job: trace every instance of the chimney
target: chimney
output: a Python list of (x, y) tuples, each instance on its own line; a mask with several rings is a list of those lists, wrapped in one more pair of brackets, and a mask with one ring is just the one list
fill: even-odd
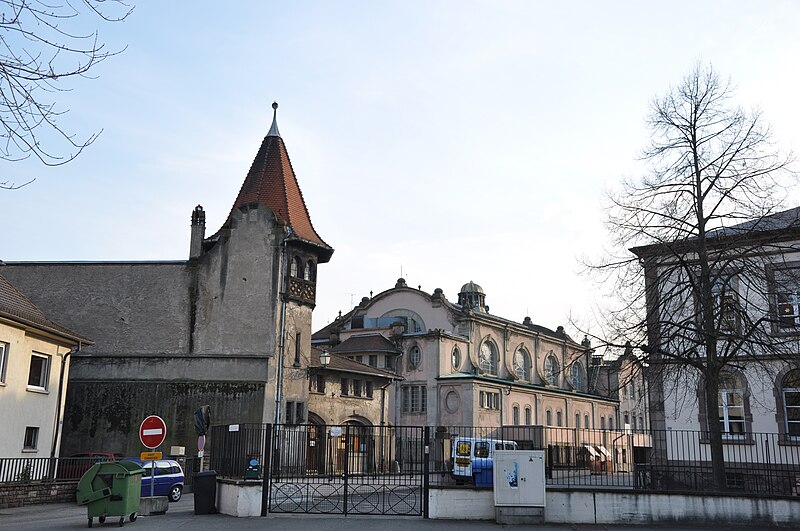
[(190, 254), (189, 259), (195, 259), (200, 256), (202, 249), (202, 243), (205, 233), (205, 213), (201, 205), (197, 205), (192, 213), (191, 220)]

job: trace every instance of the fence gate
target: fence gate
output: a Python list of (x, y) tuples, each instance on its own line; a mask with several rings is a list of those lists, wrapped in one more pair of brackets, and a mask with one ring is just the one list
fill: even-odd
[(269, 512), (282, 513), (363, 514), (407, 516), (422, 516), (427, 502), (427, 477), (428, 467), (424, 445), (428, 438), (428, 427), (383, 427), (365, 426), (353, 423), (339, 426), (314, 425), (274, 425), (272, 431), (271, 455), (268, 462), (269, 478), (268, 504)]

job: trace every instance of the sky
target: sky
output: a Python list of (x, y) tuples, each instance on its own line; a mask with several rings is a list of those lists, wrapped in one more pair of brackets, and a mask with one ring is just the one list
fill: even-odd
[(736, 86), (736, 103), (761, 109), (781, 148), (797, 150), (800, 143), (799, 54), (800, 3), (789, 1), (662, 2), (582, 1), (454, 1), (222, 2), (141, 1), (125, 22), (94, 24), (108, 47), (125, 51), (98, 65), (90, 78), (70, 82), (70, 91), (56, 94), (61, 126), (81, 138), (102, 130), (96, 141), (71, 163), (50, 169), (35, 161), (0, 162), (0, 181), (34, 182), (18, 190), (0, 192), (0, 259), (7, 261), (183, 260), (188, 258), (191, 210), (199, 204), (206, 209), (208, 236), (222, 226), (272, 118), (271, 102), (279, 102), (278, 123), (316, 230), (335, 250), (330, 262), (319, 267), (314, 329), (320, 328), (365, 297), (391, 288), (402, 274), (409, 285), (431, 293), (438, 287), (454, 303), (462, 284), (472, 280), (483, 287), (491, 313), (519, 322), (529, 315), (535, 323), (552, 328), (594, 320), (606, 291), (582, 273), (581, 258), (601, 256), (607, 238), (603, 225), (604, 193), (643, 171), (639, 155), (649, 140), (645, 120), (651, 100), (676, 84), (698, 62), (709, 63)]

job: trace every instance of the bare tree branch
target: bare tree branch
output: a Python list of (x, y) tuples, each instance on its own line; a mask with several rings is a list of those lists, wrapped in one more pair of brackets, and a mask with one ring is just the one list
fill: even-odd
[[(71, 161), (96, 140), (99, 131), (81, 139), (61, 127), (60, 120), (67, 111), (57, 107), (56, 94), (72, 89), (66, 83), (70, 78), (88, 77), (91, 70), (102, 61), (121, 52), (110, 50), (100, 41), (98, 31), (83, 31), (87, 17), (96, 17), (105, 22), (118, 22), (128, 17), (134, 9), (121, 0), (0, 0), (0, 158), (9, 161), (18, 161), (33, 156), (46, 166), (57, 166)], [(10, 189), (21, 187), (6, 179), (0, 187)]]

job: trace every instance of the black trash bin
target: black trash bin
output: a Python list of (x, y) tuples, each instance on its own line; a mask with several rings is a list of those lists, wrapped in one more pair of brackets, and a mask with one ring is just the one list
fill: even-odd
[(212, 514), (216, 513), (216, 479), (217, 475), (216, 471), (206, 471), (193, 474), (194, 514)]

